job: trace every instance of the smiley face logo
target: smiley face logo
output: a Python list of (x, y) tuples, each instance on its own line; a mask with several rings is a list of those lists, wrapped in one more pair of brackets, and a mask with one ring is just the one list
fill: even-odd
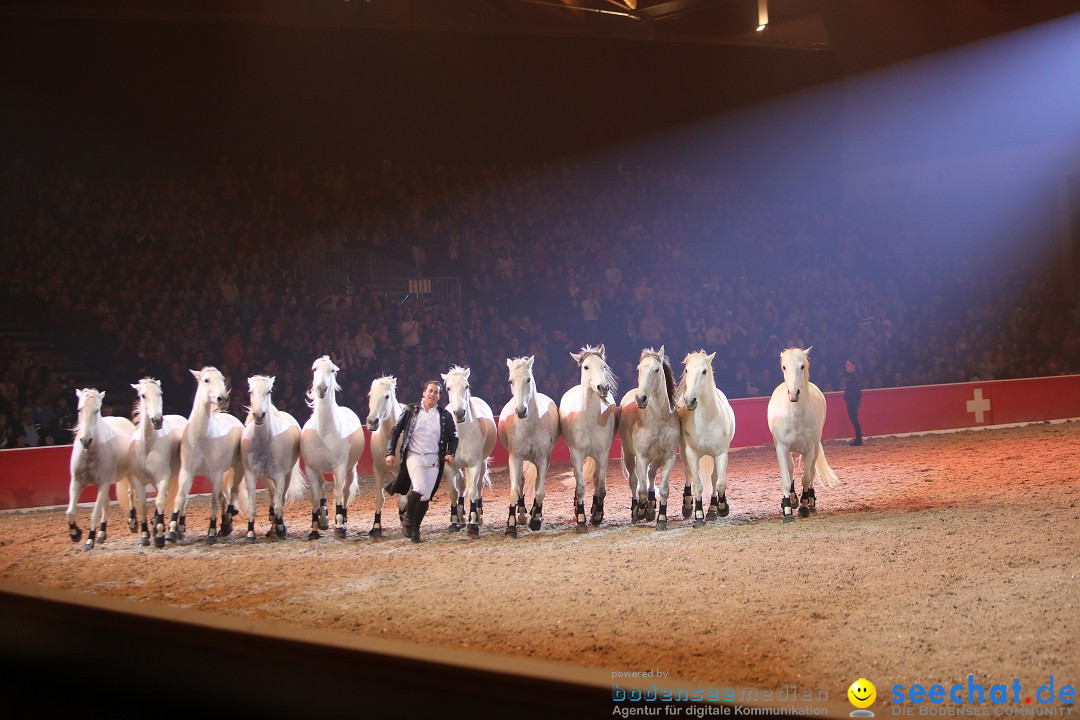
[(851, 704), (857, 708), (864, 709), (873, 704), (876, 699), (876, 688), (872, 683), (864, 678), (860, 678), (848, 688), (848, 697)]

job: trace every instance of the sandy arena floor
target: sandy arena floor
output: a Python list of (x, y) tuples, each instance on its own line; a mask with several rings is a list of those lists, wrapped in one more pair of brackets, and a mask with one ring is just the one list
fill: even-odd
[[(480, 539), (447, 533), (448, 507), (445, 486), (425, 521), (421, 546), (401, 539), (395, 512), (387, 512), (387, 540), (367, 539), (373, 511), (372, 478), (363, 478), (360, 498), (351, 505), (349, 538), (307, 541), (310, 508), (299, 502), (287, 508), (288, 540), (267, 540), (265, 495), (260, 495), (254, 546), (235, 535), (212, 547), (204, 545), (208, 502), (200, 497), (189, 505), (187, 540), (160, 550), (139, 547), (113, 508), (108, 542), (88, 553), (69, 541), (62, 510), (0, 514), (0, 576), (6, 580), (378, 637), (542, 659), (614, 671), (660, 668), (674, 679), (716, 687), (732, 684), (765, 689), (794, 684), (840, 696), (860, 675), (877, 683), (880, 705), (887, 705), (890, 685), (963, 682), (970, 673), (987, 684), (1018, 679), (1029, 689), (1049, 680), (1080, 685), (1080, 557), (1079, 422), (976, 432), (869, 440), (861, 449), (830, 442), (825, 451), (842, 484), (818, 490), (819, 513), (784, 526), (779, 513), (779, 472), (771, 446), (734, 452), (729, 467), (731, 516), (697, 530), (680, 517), (682, 467), (673, 475), (670, 531), (629, 525), (629, 491), (618, 461), (609, 466), (607, 516), (602, 526), (577, 535), (572, 526), (573, 475), (564, 463), (549, 472), (545, 528), (514, 540), (503, 536), (509, 486), (505, 468), (496, 469)], [(89, 510), (81, 510), (80, 525), (86, 529)]]

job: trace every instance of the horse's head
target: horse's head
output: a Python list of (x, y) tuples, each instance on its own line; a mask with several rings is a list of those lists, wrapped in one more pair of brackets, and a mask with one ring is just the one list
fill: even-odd
[(447, 408), (454, 418), (455, 422), (460, 424), (465, 421), (470, 402), (470, 390), (469, 383), (470, 369), (454, 366), (448, 373), (441, 376), (447, 391), (448, 399)]
[(200, 370), (190, 370), (197, 383), (197, 387), (194, 405), (215, 405), (222, 410), (227, 409), (229, 401), (230, 392), (225, 383), (223, 374), (216, 367), (208, 366)]
[(806, 387), (809, 381), (809, 370), (810, 364), (808, 356), (813, 346), (804, 350), (799, 348), (790, 348), (783, 351), (780, 356), (780, 362), (789, 401), (798, 402), (802, 396), (802, 392)]
[[(366, 421), (368, 429), (372, 432), (377, 431), (382, 420), (391, 414), (396, 403), (396, 378), (391, 375), (374, 379), (369, 390), (369, 411)], [(397, 418), (390, 418), (393, 423)]]
[(638, 365), (638, 382), (635, 401), (639, 409), (647, 409), (650, 397), (666, 395), (666, 400), (670, 407), (674, 399), (674, 388), (671, 369), (665, 354), (664, 345), (656, 352), (651, 348), (643, 350)]
[(267, 414), (272, 408), (272, 393), (275, 377), (258, 375), (248, 378), (250, 403), (250, 415), (255, 424), (261, 426), (265, 422)]
[(581, 373), (581, 385), (588, 391), (594, 392), (602, 399), (607, 399), (617, 391), (615, 376), (606, 362), (606, 353), (603, 343), (598, 347), (586, 346), (577, 354), (571, 353), (571, 356), (579, 366)]
[(509, 381), (516, 414), (521, 419), (527, 418), (530, 401), (534, 398), (536, 392), (533, 371), (535, 356), (507, 359), (509, 373)]
[(101, 408), (105, 393), (91, 388), (87, 388), (80, 390), (76, 390), (78, 401), (78, 424), (75, 431), (75, 435), (84, 449), (89, 449), (93, 443), (97, 420), (100, 416)]
[(315, 398), (324, 399), (330, 391), (340, 391), (341, 389), (336, 380), (336, 375), (339, 369), (326, 354), (314, 361), (312, 366), (313, 376), (312, 385), (308, 393), (309, 400), (314, 400)]
[(137, 411), (140, 423), (145, 420), (149, 420), (154, 430), (161, 430), (163, 421), (163, 395), (160, 382), (152, 378), (145, 378), (130, 386), (136, 391), (138, 399), (137, 404)]
[(697, 408), (703, 391), (710, 387), (715, 387), (715, 382), (713, 378), (712, 363), (716, 353), (707, 354), (702, 350), (687, 355), (684, 359), (684, 373), (680, 383), (681, 389), (681, 401), (688, 411), (692, 411)]

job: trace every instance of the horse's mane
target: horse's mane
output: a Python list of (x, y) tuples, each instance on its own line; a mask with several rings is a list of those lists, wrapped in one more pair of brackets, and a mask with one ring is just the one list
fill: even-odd
[[(82, 421), (82, 399), (80, 399), (80, 406), (78, 409), (77, 415), (79, 419), (78, 421), (72, 430), (73, 437), (79, 437), (84, 429)], [(100, 399), (101, 392), (95, 389), (90, 388), (86, 388), (81, 391), (85, 394), (91, 392), (95, 393)], [(101, 414), (101, 406), (99, 402), (96, 414)]]
[(670, 411), (674, 411), (676, 407), (676, 388), (672, 368), (667, 357), (652, 348), (648, 348), (643, 350), (639, 359), (639, 363), (647, 357), (653, 357), (661, 362), (663, 369), (668, 402)]
[(781, 352), (781, 361), (786, 353), (792, 353), (800, 355), (805, 365), (804, 374), (808, 383), (810, 380), (810, 372), (811, 362), (809, 356), (811, 347), (806, 349), (793, 347), (787, 348)]
[(606, 353), (600, 348), (592, 346), (586, 345), (581, 350), (577, 357), (579, 357), (578, 363), (580, 367), (588, 355), (594, 355), (600, 358), (604, 363), (604, 370), (605, 383), (608, 386), (611, 397), (617, 397), (617, 379), (610, 367), (606, 362)]
[[(525, 364), (529, 360), (529, 356), (523, 356), (515, 358), (510, 358), (509, 360), (512, 365), (519, 366)], [(532, 370), (533, 369), (529, 368), (530, 375), (532, 375)]]
[(376, 378), (373, 384), (380, 384), (384, 383), (389, 384), (395, 391), (396, 389), (397, 381), (395, 376), (391, 375), (384, 375)]
[(468, 368), (463, 367), (455, 365), (448, 370), (447, 375), (464, 374)]
[[(142, 398), (137, 394), (135, 402), (132, 409), (132, 423), (137, 427), (140, 425), (142, 416)], [(156, 379), (148, 376), (140, 380), (138, 384), (140, 385), (146, 382), (154, 383), (160, 387), (160, 382)]]
[[(314, 409), (316, 396), (314, 390), (314, 376), (312, 377), (312, 383), (306, 392), (306, 403), (309, 408)], [(340, 392), (342, 389), (336, 379), (336, 370), (335, 372), (332, 385), (332, 389), (336, 392)], [(313, 371), (320, 361), (325, 360), (332, 362), (326, 354), (318, 359), (313, 363), (312, 367)]]
[[(684, 368), (676, 391), (677, 403), (681, 403), (686, 389), (687, 372), (686, 368), (692, 357), (699, 355), (707, 358), (707, 354), (702, 348), (700, 351), (688, 353), (684, 358), (683, 362)], [(710, 363), (708, 367), (710, 375), (712, 375), (712, 368)]]

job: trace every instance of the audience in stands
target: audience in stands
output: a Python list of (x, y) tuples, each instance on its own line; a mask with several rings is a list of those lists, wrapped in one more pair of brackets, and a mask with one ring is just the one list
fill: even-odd
[[(129, 406), (128, 384), (148, 374), (162, 380), (166, 413), (189, 414), (194, 385), (188, 369), (216, 364), (232, 385), (230, 411), (244, 417), (248, 375), (276, 374), (275, 404), (303, 420), (312, 360), (326, 353), (341, 367), (346, 400), (363, 416), (370, 380), (391, 373), (407, 388), (456, 364), (471, 366), (475, 392), (498, 409), (508, 399), (505, 358), (534, 354), (540, 390), (557, 398), (579, 379), (569, 353), (583, 345), (606, 343), (610, 363), (629, 389), (641, 347), (664, 345), (676, 365), (692, 349), (714, 350), (717, 385), (732, 397), (767, 395), (780, 380), (777, 355), (788, 345), (814, 345), (812, 379), (825, 390), (842, 389), (845, 358), (857, 360), (869, 388), (1080, 372), (1080, 304), (1048, 281), (1048, 268), (1017, 262), (1001, 266), (991, 256), (956, 259), (946, 250), (880, 237), (842, 219), (806, 207), (768, 206), (684, 171), (623, 168), (612, 176), (564, 164), (520, 169), (478, 166), (406, 168), (392, 163), (304, 170), (278, 163), (241, 170), (224, 162), (212, 176), (189, 178), (133, 177), (117, 180), (59, 171), (35, 173), (22, 166), (7, 169), (0, 221), (7, 251), (0, 310), (11, 323), (46, 336), (99, 375), (94, 385), (122, 395), (116, 406)], [(0, 447), (71, 442), (75, 386), (4, 338), (0, 345)], [(462, 287), (461, 303), (379, 295), (365, 280), (352, 278), (347, 293), (303, 272), (305, 254), (347, 249), (372, 249), (432, 275), (456, 275)]]

